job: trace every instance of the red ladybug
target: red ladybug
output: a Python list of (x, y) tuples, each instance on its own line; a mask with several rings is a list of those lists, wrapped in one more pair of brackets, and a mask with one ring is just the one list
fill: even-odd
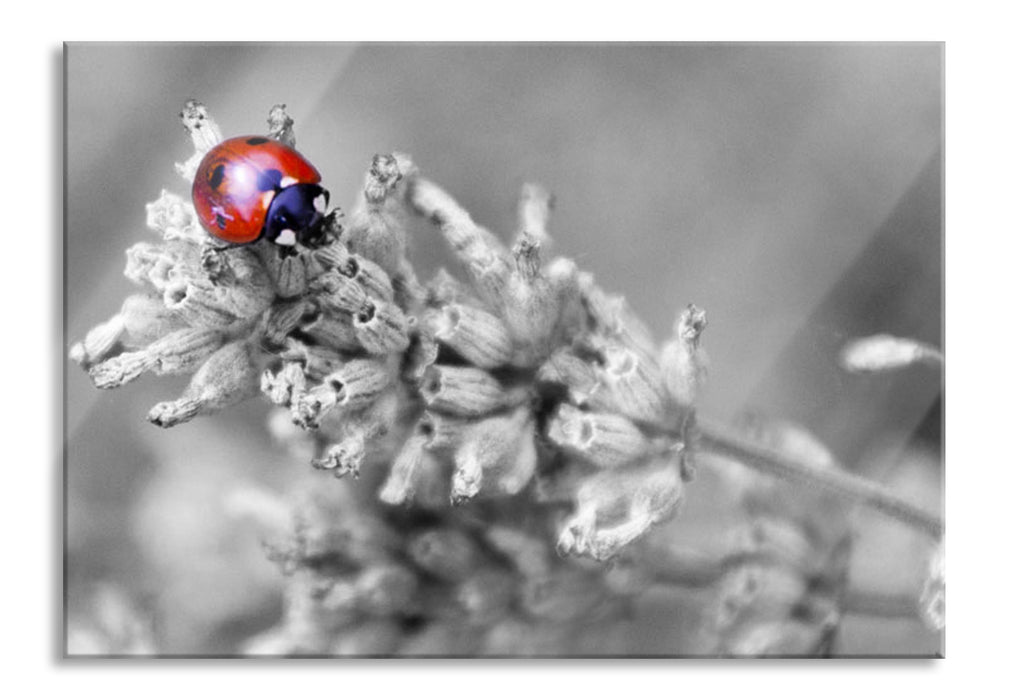
[(260, 136), (242, 136), (224, 140), (206, 153), (197, 170), (192, 190), (193, 203), (203, 226), (212, 236), (232, 245), (248, 244), (264, 238), (279, 245), (292, 246), (297, 242), (311, 246), (323, 238), (324, 225), (332, 218), (325, 215), (330, 193), (320, 185), (321, 177), (318, 171), (297, 151), (275, 140)]

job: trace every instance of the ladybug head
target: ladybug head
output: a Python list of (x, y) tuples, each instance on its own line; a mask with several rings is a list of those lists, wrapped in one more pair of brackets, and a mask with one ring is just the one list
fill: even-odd
[(287, 186), (278, 190), (269, 207), (263, 229), (263, 237), (278, 245), (292, 246), (296, 243), (309, 246), (317, 245), (324, 236), (324, 229), (328, 218), (326, 214), (329, 198), (329, 192), (318, 184), (300, 183)]

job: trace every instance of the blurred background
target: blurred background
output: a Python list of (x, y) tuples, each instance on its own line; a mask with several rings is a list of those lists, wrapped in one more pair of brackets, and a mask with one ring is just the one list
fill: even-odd
[[(936, 512), (942, 508), (942, 380), (937, 370), (919, 369), (870, 378), (848, 375), (837, 366), (837, 351), (852, 337), (884, 332), (942, 345), (942, 45), (934, 44), (447, 45), (443, 44), (70, 44), (66, 48), (66, 323), (69, 342), (114, 313), (133, 287), (122, 275), (125, 248), (153, 236), (145, 227), (145, 205), (165, 189), (184, 195), (189, 189), (173, 168), (193, 152), (177, 116), (187, 97), (203, 101), (227, 135), (265, 133), (268, 108), (283, 102), (295, 120), (298, 148), (317, 166), (336, 204), (351, 207), (373, 154), (402, 150), (486, 226), (508, 237), (514, 232), (516, 195), (523, 181), (539, 181), (557, 195), (552, 228), (557, 247), (611, 291), (622, 293), (659, 338), (668, 336), (679, 309), (691, 301), (708, 311), (705, 344), (712, 364), (704, 415), (727, 422), (744, 409), (801, 422), (851, 468), (896, 486), (906, 497)], [(103, 596), (152, 613), (159, 651), (170, 653), (234, 653), (240, 640), (271, 625), (280, 614), (280, 574), (263, 557), (255, 533), (221, 504), (227, 493), (244, 483), (278, 489), (307, 467), (268, 442), (263, 401), (164, 431), (145, 422), (147, 408), (182, 391), (184, 379), (146, 377), (111, 394), (94, 389), (85, 373), (70, 364), (67, 373), (67, 615), (86, 624)], [(861, 519), (852, 577), (885, 592), (913, 591), (927, 561), (924, 540), (868, 515)], [(850, 618), (841, 626), (840, 652), (930, 654), (940, 641), (916, 622)], [(681, 517), (658, 533), (698, 547), (719, 546), (720, 484), (702, 473)], [(694, 613), (689, 602), (656, 598), (641, 649), (688, 653)], [(450, 263), (442, 240), (420, 227), (410, 254), (423, 277)]]

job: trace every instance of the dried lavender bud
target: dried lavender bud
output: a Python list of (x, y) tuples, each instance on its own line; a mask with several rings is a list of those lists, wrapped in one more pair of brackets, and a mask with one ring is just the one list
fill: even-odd
[(112, 317), (107, 321), (96, 326), (89, 331), (82, 342), (77, 343), (70, 348), (69, 355), (70, 359), (87, 369), (96, 363), (104, 360), (118, 347), (120, 339), (126, 331), (126, 327), (122, 312)]
[(552, 239), (546, 229), (554, 203), (552, 195), (541, 185), (533, 183), (527, 183), (522, 186), (520, 194), (518, 208), (518, 231), (516, 235), (516, 241), (527, 238), (543, 250), (549, 250), (552, 244)]
[(641, 537), (656, 524), (672, 518), (679, 508), (683, 497), (682, 480), (678, 466), (667, 459), (658, 459), (649, 465), (600, 472), (585, 479), (575, 493), (576, 510), (562, 525), (558, 538), (557, 549), (562, 555), (572, 554), (591, 557), (601, 561), (609, 559), (620, 550)]
[(580, 357), (569, 347), (564, 347), (554, 353), (543, 363), (537, 374), (537, 381), (558, 385), (564, 388), (569, 400), (575, 404), (582, 405), (587, 403), (590, 395), (594, 394), (599, 383), (596, 367)]
[(398, 307), (388, 302), (368, 300), (360, 312), (353, 315), (352, 320), (356, 337), (362, 347), (371, 354), (383, 355), (405, 351), (409, 345), (409, 321)]
[(417, 426), (418, 433), (426, 440), (425, 445), (429, 450), (442, 451), (451, 451), (458, 447), (461, 443), (467, 431), (475, 423), (472, 419), (444, 414), (431, 411), (426, 411), (418, 421)]
[(292, 148), (296, 147), (296, 141), (293, 127), (294, 121), (288, 114), (286, 110), (286, 104), (275, 104), (270, 110), (267, 121), (268, 127), (268, 136)]
[(461, 261), (468, 265), (478, 287), (488, 292), (485, 284), (481, 284), (481, 278), (486, 275), (487, 271), (507, 259), (507, 251), (497, 238), (487, 230), (475, 224), (469, 214), (438, 186), (421, 178), (415, 178), (409, 192), (411, 204), (423, 215), (440, 227), (443, 235)]
[(438, 352), (438, 345), (427, 321), (421, 321), (415, 329), (412, 335), (402, 363), (402, 377), (408, 382), (415, 384), (421, 381), (429, 368), (437, 360)]
[(393, 297), (393, 288), (389, 276), (379, 265), (364, 257), (357, 255), (350, 255), (342, 265), (337, 268), (338, 273), (360, 285), (366, 297), (376, 301), (391, 301)]
[(657, 365), (648, 357), (626, 347), (606, 343), (599, 350), (604, 362), (595, 374), (598, 383), (589, 398), (589, 405), (598, 409), (622, 414), (632, 419), (660, 424), (667, 409), (666, 396), (663, 390), (661, 374)]
[(285, 362), (276, 374), (267, 369), (262, 375), (260, 385), (261, 392), (266, 395), (271, 402), (277, 405), (288, 407), (298, 402), (306, 389), (306, 380), (303, 365), (299, 362)]
[(377, 360), (359, 359), (349, 361), (323, 379), (322, 383), (306, 392), (296, 407), (292, 408), (297, 423), (311, 429), (318, 427), (319, 420), (334, 407), (339, 406), (347, 410), (356, 410), (366, 407), (375, 401), (390, 383), (391, 377), (385, 363)]
[(397, 196), (400, 189), (399, 185), (404, 175), (413, 171), (408, 156), (398, 155), (375, 155), (365, 181), (361, 197), (349, 219), (345, 234), (347, 245), (355, 252), (375, 262), (392, 276), (403, 264), (405, 248), (404, 212)]
[(341, 478), (349, 474), (357, 479), (360, 474), (360, 470), (366, 454), (365, 436), (363, 431), (353, 431), (339, 443), (329, 446), (322, 458), (312, 459), (312, 466), (317, 469), (332, 472), (337, 478)]
[(223, 139), (221, 130), (214, 120), (210, 118), (205, 106), (200, 102), (191, 99), (186, 102), (180, 116), (184, 126), (191, 138), (196, 152), (185, 164), (176, 164), (176, 169), (183, 178), (191, 182), (202, 159), (204, 154)]
[(662, 352), (661, 365), (667, 389), (675, 402), (684, 407), (692, 407), (696, 405), (699, 393), (707, 378), (708, 366), (707, 354), (699, 347), (701, 333), (707, 324), (705, 312), (690, 304), (679, 318), (673, 338), (664, 345)]
[[(303, 319), (299, 329), (314, 341), (315, 347), (344, 352), (354, 352), (362, 349), (362, 345), (358, 338), (358, 334), (351, 314), (337, 311), (330, 310), (325, 312), (319, 311), (313, 314), (311, 313)], [(318, 354), (319, 350), (313, 350)]]
[(472, 295), (465, 285), (443, 268), (440, 268), (431, 280), (427, 283), (428, 297), (430, 304), (436, 307), (440, 307), (455, 303), (473, 303)]
[(647, 356), (654, 356), (656, 352), (656, 345), (647, 326), (633, 311), (623, 297), (609, 295), (596, 285), (591, 274), (584, 272), (579, 272), (574, 282), (577, 287), (586, 316), (586, 323), (591, 330), (619, 341)]
[[(529, 465), (535, 466), (535, 451), (530, 459), (529, 447), (532, 439), (531, 417), (527, 408), (521, 407), (507, 415), (490, 417), (477, 422), (466, 428), (454, 457), (456, 467), (452, 479), (451, 500), (454, 505), (475, 497), (480, 491), (486, 478), (493, 474), (504, 471), (509, 473), (505, 481), (512, 493), (521, 489), (532, 475), (532, 470)], [(518, 459), (523, 460), (517, 471), (512, 470)]]
[(550, 350), (561, 311), (561, 304), (565, 299), (548, 279), (540, 273), (539, 245), (524, 235), (515, 246), (515, 271), (508, 278), (501, 311), (516, 343), (522, 350), (520, 363), (524, 365), (538, 364)]
[(161, 403), (152, 408), (148, 415), (148, 420), (156, 425), (166, 428), (191, 419), (198, 414), (208, 413), (244, 400), (255, 394), (260, 373), (248, 342), (240, 341), (226, 345), (214, 353), (194, 375), (182, 397), (175, 401)]
[(434, 323), (434, 335), (437, 340), (451, 348), (475, 366), (485, 369), (492, 369), (507, 364), (513, 355), (513, 344), (507, 328), (496, 316), (473, 307), (459, 304), (450, 304), (442, 309)]
[(267, 347), (276, 348), (283, 347), (287, 336), (299, 326), (306, 315), (313, 313), (318, 316), (318, 312), (307, 299), (297, 299), (296, 300), (277, 303), (272, 305), (265, 313), (260, 323), (262, 336)]
[(427, 371), (420, 387), (420, 393), (428, 408), (439, 412), (462, 416), (475, 417), (487, 414), (505, 405), (508, 395), (502, 386), (492, 375), (478, 368), (441, 365), (432, 365)]
[(933, 346), (914, 340), (881, 334), (854, 340), (845, 345), (840, 354), (840, 363), (848, 372), (876, 373), (904, 368), (917, 363), (942, 366), (944, 360), (942, 352)]
[(392, 464), (385, 482), (379, 492), (380, 501), (393, 505), (397, 505), (414, 502), (415, 496), (421, 504), (431, 503), (430, 496), (435, 493), (435, 505), (444, 505), (447, 501), (447, 485), (440, 462), (428, 452), (425, 446), (427, 437), (415, 434), (405, 442)]
[(183, 328), (185, 323), (181, 315), (174, 311), (165, 307), (160, 299), (149, 295), (139, 294), (128, 297), (124, 302), (120, 312), (127, 337), (131, 345), (138, 346), (148, 345), (158, 339)]
[(367, 297), (363, 288), (355, 281), (336, 271), (330, 271), (314, 280), (312, 288), (316, 295), (317, 300), (327, 312), (336, 315), (346, 313), (357, 313), (364, 309), (367, 302)]
[(289, 299), (304, 294), (318, 275), (312, 275), (314, 270), (310, 268), (312, 259), (299, 245), (287, 247), (275, 245), (267, 242), (255, 246), (275, 288), (277, 296), (283, 299)]
[(180, 196), (163, 189), (157, 201), (147, 204), (147, 226), (161, 234), (165, 240), (169, 241), (178, 239), (195, 243), (203, 243), (208, 238), (199, 223), (195, 209), (190, 201)]
[(599, 467), (612, 468), (624, 465), (647, 454), (651, 448), (649, 440), (629, 419), (619, 415), (593, 412), (583, 412), (568, 404), (561, 404), (548, 424), (547, 437), (565, 451), (585, 459)]
[(801, 574), (782, 566), (758, 564), (754, 563), (733, 568), (720, 582), (717, 597), (717, 607), (714, 617), (716, 626), (723, 632), (731, 627), (753, 619), (765, 619), (784, 620), (790, 617), (793, 610), (806, 596), (808, 582)]
[(221, 346), (225, 337), (220, 331), (205, 329), (184, 329), (170, 334), (139, 351), (124, 353), (92, 367), (89, 372), (93, 381), (98, 388), (114, 388), (134, 380), (145, 372), (151, 371), (157, 374), (175, 374), (191, 371), (197, 367)]

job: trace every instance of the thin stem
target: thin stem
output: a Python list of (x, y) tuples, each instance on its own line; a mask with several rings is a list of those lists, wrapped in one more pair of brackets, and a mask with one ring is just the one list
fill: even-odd
[(938, 540), (944, 534), (944, 524), (942, 518), (903, 500), (882, 485), (845, 471), (830, 471), (813, 468), (766, 447), (754, 444), (708, 424), (700, 425), (699, 449), (731, 458), (764, 473), (815, 489), (828, 490), (841, 497), (872, 508), (885, 515), (927, 533)]

